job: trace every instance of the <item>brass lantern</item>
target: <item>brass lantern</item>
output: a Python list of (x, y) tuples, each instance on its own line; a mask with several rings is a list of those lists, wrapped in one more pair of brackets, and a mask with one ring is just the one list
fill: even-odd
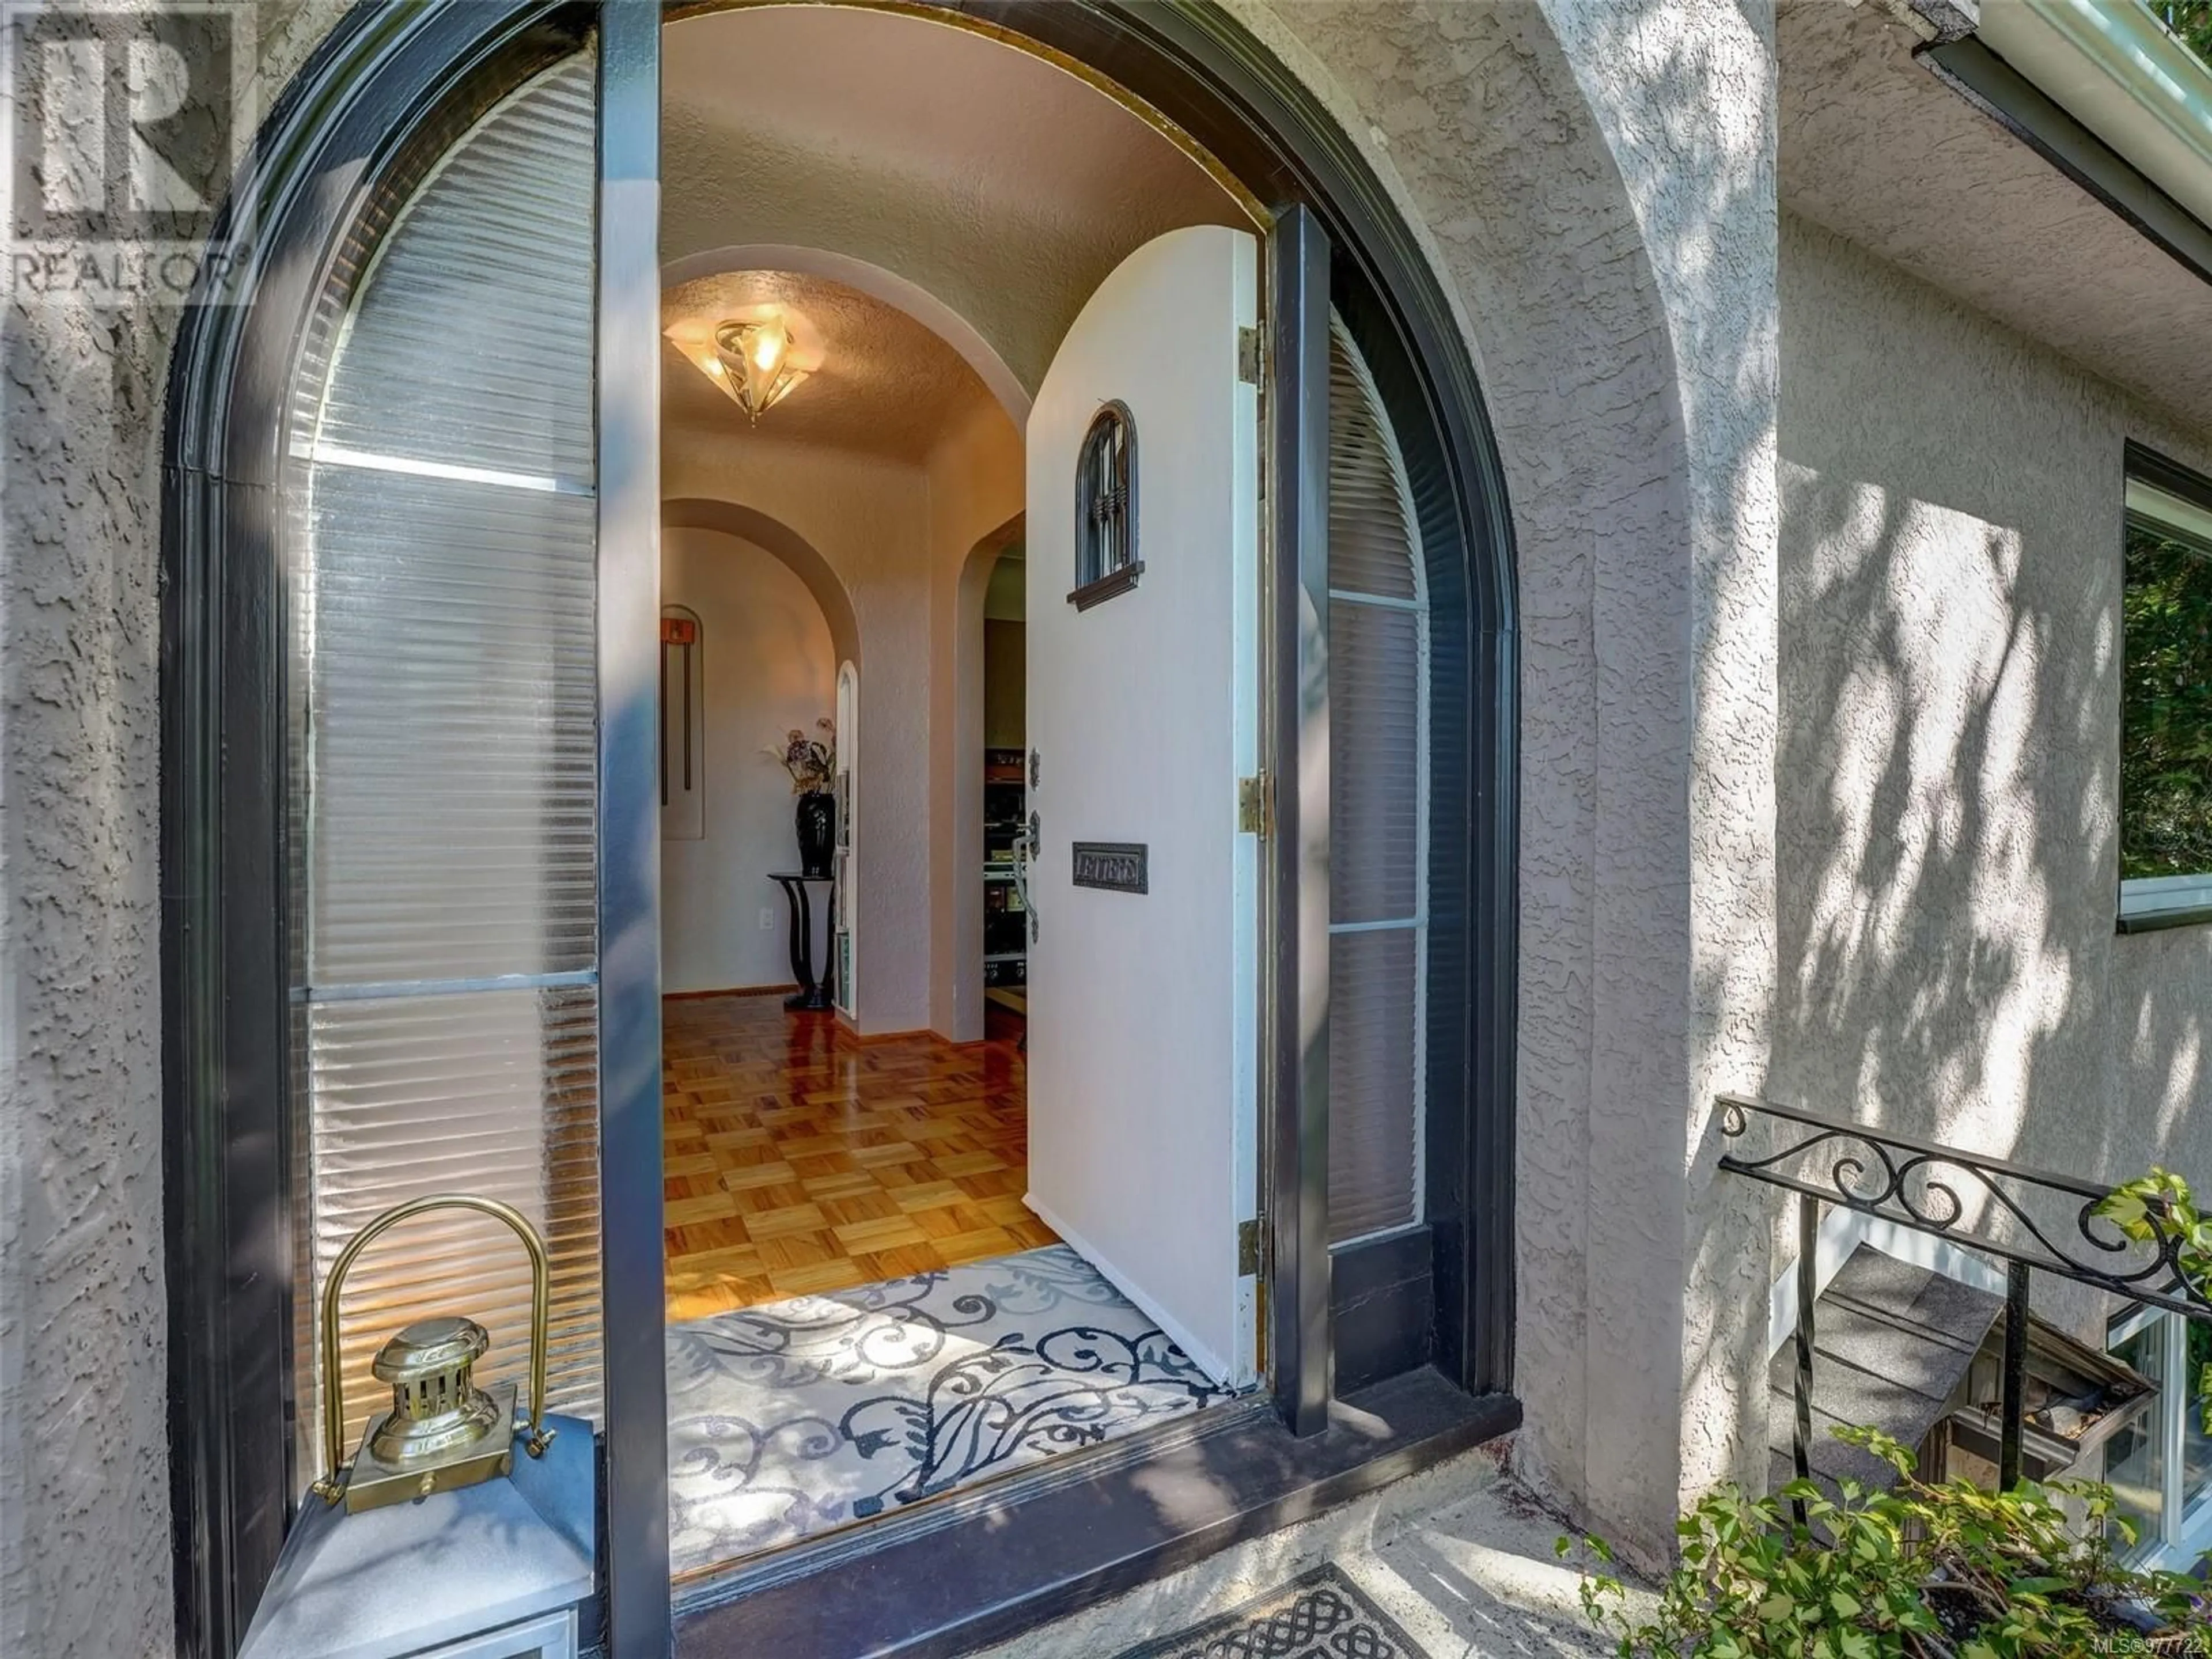
[(550, 1270), (543, 1241), (520, 1212), (497, 1200), (465, 1194), (442, 1194), (409, 1200), (379, 1215), (349, 1242), (333, 1266), (322, 1310), (320, 1350), (327, 1474), (314, 1483), (313, 1492), (332, 1504), (343, 1495), (349, 1513), (465, 1487), (512, 1471), (515, 1387), (511, 1382), (481, 1389), (472, 1382), (473, 1367), (490, 1346), (483, 1326), (458, 1314), (431, 1316), (409, 1324), (387, 1340), (372, 1363), (372, 1374), (392, 1388), (392, 1407), (370, 1422), (351, 1464), (342, 1463), (345, 1417), (339, 1316), (344, 1279), (362, 1250), (392, 1225), (430, 1211), (464, 1208), (505, 1222), (528, 1252), (532, 1274), (530, 1423), (522, 1441), (531, 1457), (541, 1457), (554, 1435), (544, 1421)]

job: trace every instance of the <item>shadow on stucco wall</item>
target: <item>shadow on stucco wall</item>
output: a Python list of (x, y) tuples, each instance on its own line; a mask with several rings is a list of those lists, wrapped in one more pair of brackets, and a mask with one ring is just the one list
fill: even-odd
[[(1778, 1027), (1773, 1091), (1783, 1100), (2100, 1182), (2121, 1182), (2159, 1161), (2212, 1182), (2212, 1103), (2207, 1103), (2204, 1042), (2212, 954), (2200, 929), (2129, 938), (2116, 934), (2123, 441), (2150, 419), (2112, 389), (1814, 227), (1784, 223), (1784, 542)], [(2102, 1299), (2045, 1279), (2038, 1306), (2100, 1340)]]
[[(1759, 1478), (1765, 1408), (1759, 1369), (1769, 1254), (1759, 1197), (1719, 1173), (1716, 1093), (1766, 1085), (1775, 994), (1773, 761), (1777, 726), (1776, 554), (1778, 338), (1774, 211), (1777, 129), (1773, 9), (1765, 0), (1641, 0), (1608, 6), (1547, 5), (1632, 200), (1667, 320), (1686, 460), (1686, 654), (1680, 691), (1654, 676), (1637, 689), (1648, 702), (1683, 697), (1686, 790), (1640, 803), (1644, 846), (1682, 850), (1680, 940), (1653, 939), (1648, 972), (1684, 963), (1687, 985), (1669, 977), (1663, 988), (1682, 1000), (1680, 1051), (1638, 1055), (1628, 1100), (1670, 1103), (1672, 1112), (1651, 1111), (1644, 1154), (1684, 1171), (1680, 1199), (1656, 1227), (1678, 1217), (1679, 1404), (1673, 1468), (1650, 1467), (1643, 1483), (1686, 1504), (1720, 1478)], [(1594, 1216), (1646, 1201), (1650, 1185), (1625, 1158), (1591, 1196)], [(1607, 1285), (1626, 1237), (1593, 1248), (1593, 1284)], [(1631, 1545), (1671, 1551), (1674, 1537), (1641, 1513)], [(1607, 1349), (1626, 1389), (1649, 1389), (1649, 1372)], [(1592, 1412), (1598, 1436), (1622, 1415), (1602, 1400)], [(1612, 1443), (1615, 1457), (1634, 1456), (1637, 1426)], [(1643, 660), (1665, 662), (1654, 631)]]

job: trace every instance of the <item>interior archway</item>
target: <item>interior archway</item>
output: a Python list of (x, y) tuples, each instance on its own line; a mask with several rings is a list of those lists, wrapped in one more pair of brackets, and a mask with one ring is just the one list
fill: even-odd
[(1007, 731), (993, 732), (988, 716), (990, 681), (1015, 671), (1014, 640), (1005, 638), (994, 659), (989, 601), (995, 587), (1005, 592), (1000, 570), (1018, 564), (1024, 518), (1018, 514), (980, 539), (961, 565), (956, 594), (957, 727), (951, 750), (957, 763), (948, 781), (954, 802), (954, 826), (947, 856), (939, 861), (939, 879), (951, 878), (949, 941), (941, 928), (933, 956), (933, 981), (951, 1000), (933, 1023), (955, 1042), (974, 1041), (984, 1034), (987, 941), (986, 871), (984, 862), (959, 855), (963, 849), (985, 846), (987, 754), (994, 749), (1023, 746), (1015, 738), (1018, 722), (1006, 720)]
[(754, 544), (775, 555), (804, 582), (824, 617), (839, 659), (858, 663), (861, 660), (861, 641), (851, 600), (842, 581), (820, 552), (789, 526), (760, 509), (735, 502), (701, 497), (678, 497), (663, 500), (660, 519), (666, 528), (716, 532)]

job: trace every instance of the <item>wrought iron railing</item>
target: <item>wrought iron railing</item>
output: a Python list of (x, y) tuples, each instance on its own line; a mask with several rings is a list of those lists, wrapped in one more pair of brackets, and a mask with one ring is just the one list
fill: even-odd
[[(1798, 1194), (1793, 1464), (1799, 1479), (1809, 1477), (1818, 1239), (1824, 1206), (1844, 1207), (1998, 1259), (2005, 1264), (2007, 1285), (2000, 1413), (1999, 1484), (2008, 1490), (2021, 1480), (2025, 1432), (2028, 1310), (2033, 1274), (2043, 1272), (2197, 1320), (2212, 1320), (2212, 1308), (2181, 1270), (2179, 1231), (2157, 1224), (2165, 1212), (2153, 1201), (2150, 1239), (2133, 1239), (2096, 1212), (2112, 1188), (1802, 1109), (1733, 1095), (1717, 1097), (1721, 1133), (1731, 1145), (1718, 1160), (1721, 1168)], [(1753, 1130), (1762, 1124), (1771, 1133), (1764, 1150), (1753, 1144)]]

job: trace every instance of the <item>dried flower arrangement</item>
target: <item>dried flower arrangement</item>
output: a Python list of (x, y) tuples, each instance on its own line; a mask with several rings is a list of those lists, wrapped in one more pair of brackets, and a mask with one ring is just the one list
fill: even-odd
[(821, 738), (810, 738), (800, 728), (791, 729), (781, 744), (766, 746), (763, 754), (782, 765), (793, 779), (793, 794), (801, 795), (830, 790), (835, 776), (836, 750), (834, 721), (825, 716), (815, 723)]

